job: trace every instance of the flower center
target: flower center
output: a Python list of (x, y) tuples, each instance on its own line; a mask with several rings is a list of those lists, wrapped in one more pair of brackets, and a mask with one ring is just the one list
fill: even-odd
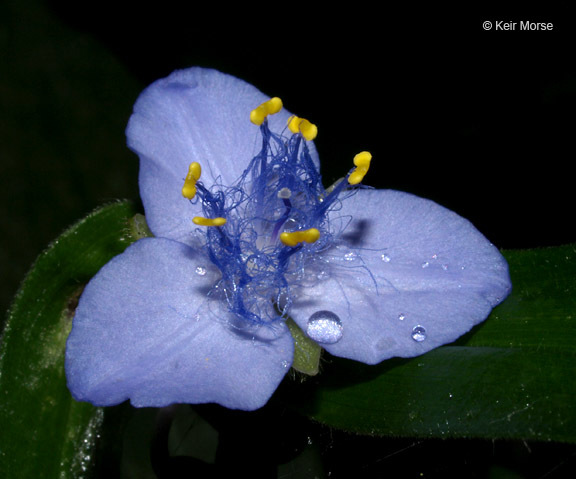
[(341, 231), (329, 223), (328, 211), (335, 207), (343, 194), (352, 193), (368, 170), (371, 156), (367, 151), (356, 155), (353, 168), (348, 172), (345, 179), (327, 190), (323, 187), (318, 169), (311, 156), (307, 143), (316, 137), (318, 128), (307, 120), (293, 116), (288, 121), (289, 137), (269, 130), (267, 116), (279, 112), (283, 105), (279, 98), (273, 98), (251, 111), (250, 120), (259, 127), (262, 138), (261, 149), (235, 183), (229, 186), (215, 185), (208, 189), (201, 180), (201, 165), (195, 162), (191, 164), (182, 189), (183, 196), (193, 202), (200, 201), (204, 216), (193, 217), (194, 224), (208, 227), (205, 233), (205, 246), (209, 259), (221, 270), (222, 278), (217, 286), (225, 295), (230, 311), (242, 320), (258, 324), (268, 323), (286, 315), (291, 303), (291, 289), (302, 282), (307, 269), (314, 265), (320, 253), (333, 245)]

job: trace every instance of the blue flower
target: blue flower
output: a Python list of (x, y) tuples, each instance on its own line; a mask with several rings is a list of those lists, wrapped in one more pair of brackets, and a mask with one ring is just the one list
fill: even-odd
[(295, 344), (285, 321), (288, 317), (331, 354), (371, 364), (396, 356), (413, 357), (454, 340), (485, 319), (511, 288), (506, 262), (500, 254), (467, 220), (432, 202), (406, 193), (363, 187), (361, 182), (370, 165), (370, 153), (359, 153), (343, 179), (327, 190), (322, 186), (317, 153), (311, 140), (317, 134), (314, 125), (283, 110), (280, 99), (269, 99), (246, 82), (216, 71), (194, 68), (176, 72), (148, 87), (138, 99), (127, 129), (128, 146), (140, 156), (140, 190), (149, 227), (155, 236), (139, 240), (107, 264), (86, 286), (78, 306), (67, 345), (66, 368), (69, 388), (76, 399), (99, 405), (112, 405), (130, 399), (134, 406), (163, 406), (172, 403), (218, 403), (230, 408), (253, 410), (265, 404), (292, 365)]

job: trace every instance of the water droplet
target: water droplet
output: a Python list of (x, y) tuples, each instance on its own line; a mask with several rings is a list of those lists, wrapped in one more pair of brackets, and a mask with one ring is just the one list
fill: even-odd
[(284, 368), (288, 368), (289, 364), (289, 362), (285, 360), (283, 362), (282, 360), (282, 365)]
[(441, 266), (444, 271), (448, 271), (449, 267), (448, 264), (442, 264)]
[(384, 254), (382, 254), (381, 257), (382, 261), (387, 263), (391, 261), (391, 259), (388, 255)]
[(349, 252), (344, 255), (345, 260), (348, 261), (353, 261), (356, 257), (356, 253), (352, 252)]
[(207, 273), (206, 268), (199, 266), (195, 269), (196, 274), (201, 275), (199, 276), (203, 276)]
[(425, 328), (419, 325), (418, 325), (413, 328), (412, 333), (412, 337), (415, 341), (420, 342), (424, 341), (427, 337)]
[(438, 255), (437, 254), (433, 254), (432, 257), (432, 259), (436, 260), (438, 257)]
[(307, 334), (311, 339), (320, 343), (331, 344), (337, 343), (342, 338), (343, 332), (343, 328), (339, 317), (334, 313), (330, 311), (318, 311), (311, 315), (308, 321)]
[(425, 261), (427, 262), (422, 263), (421, 267), (424, 269), (424, 268), (428, 268), (430, 264), (428, 263), (430, 262)]
[(404, 313), (400, 313), (398, 317), (399, 320), (402, 321), (404, 320), (406, 316), (405, 315)]

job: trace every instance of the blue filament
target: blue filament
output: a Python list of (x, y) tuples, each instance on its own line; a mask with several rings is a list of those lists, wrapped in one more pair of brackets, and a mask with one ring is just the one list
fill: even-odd
[[(326, 213), (337, 204), (339, 196), (350, 186), (344, 180), (328, 194), (322, 185), (321, 176), (300, 133), (287, 137), (271, 132), (266, 119), (260, 127), (262, 147), (235, 184), (227, 187), (214, 186), (209, 190), (200, 180), (197, 184), (197, 195), (201, 201), (204, 215), (209, 218), (224, 217), (228, 221), (221, 227), (207, 227), (205, 247), (210, 259), (223, 274), (219, 286), (224, 291), (230, 312), (249, 325), (269, 323), (278, 319), (278, 309), (284, 315), (290, 304), (290, 289), (303, 275), (307, 263), (313, 261), (318, 252), (331, 247), (340, 232), (332, 230)], [(300, 244), (295, 247), (286, 246), (278, 240), (281, 231), (293, 231), (317, 227), (321, 238), (313, 244)], [(278, 192), (286, 187), (290, 192), (290, 198), (279, 196)], [(282, 299), (283, 307), (278, 306)]]

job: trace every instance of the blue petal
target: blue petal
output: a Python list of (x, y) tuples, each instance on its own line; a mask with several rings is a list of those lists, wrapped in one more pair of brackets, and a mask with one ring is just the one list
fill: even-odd
[[(215, 182), (229, 186), (238, 178), (261, 147), (262, 140), (259, 134), (259, 128), (249, 121), (251, 110), (270, 98), (251, 85), (237, 78), (213, 70), (198, 68), (192, 68), (175, 72), (168, 77), (154, 83), (145, 90), (137, 100), (127, 128), (128, 146), (140, 156), (140, 191), (149, 226), (155, 235), (188, 242), (191, 217), (202, 214), (200, 204), (192, 205), (180, 193), (190, 163), (195, 161), (201, 164), (203, 170), (201, 180), (209, 189)], [(283, 110), (269, 118), (269, 124), (274, 131), (284, 131), (290, 112)], [(313, 160), (319, 164), (313, 144), (309, 143)]]
[(325, 254), (322, 281), (300, 293), (294, 302), (291, 314), (302, 329), (306, 330), (308, 318), (318, 310), (333, 311), (340, 319), (343, 333), (340, 342), (324, 346), (330, 353), (372, 364), (394, 356), (412, 357), (453, 341), (487, 317), (491, 309), (506, 297), (511, 287), (506, 261), (499, 252), (470, 222), (433, 202), (405, 193), (388, 190), (362, 190), (342, 203), (342, 210), (330, 212), (332, 224), (349, 224), (342, 237), (344, 243)]
[(226, 302), (207, 295), (220, 275), (204, 255), (180, 243), (165, 239), (142, 239), (106, 265), (87, 286), (80, 300), (67, 345), (66, 370), (69, 388), (76, 399), (102, 406), (117, 404), (129, 398), (136, 407), (159, 407), (174, 403), (204, 403), (215, 402), (230, 408), (253, 410), (265, 404), (284, 376), (292, 362), (293, 341), (284, 323), (278, 322), (272, 327), (253, 335), (240, 332), (231, 327), (225, 310)]

